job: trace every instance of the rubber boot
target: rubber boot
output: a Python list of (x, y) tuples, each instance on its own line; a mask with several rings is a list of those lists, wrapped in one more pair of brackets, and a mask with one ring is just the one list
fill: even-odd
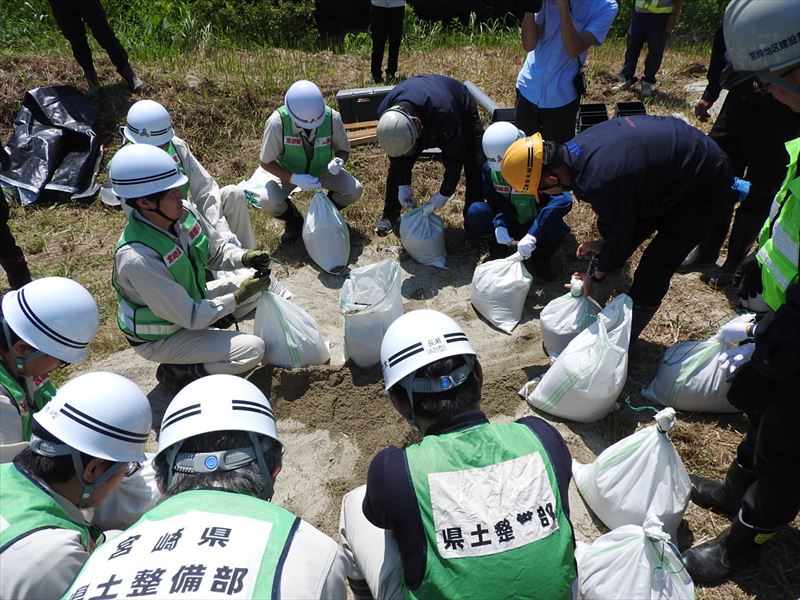
[(277, 218), (285, 222), (285, 228), (280, 240), (283, 244), (295, 241), (302, 235), (303, 217), (291, 201), (287, 201), (287, 210)]
[(192, 382), (208, 375), (204, 365), (200, 363), (196, 364), (175, 364), (161, 363), (157, 369), (156, 374), (157, 381), (167, 389), (171, 393), (175, 395), (187, 385)]
[(687, 272), (715, 265), (726, 237), (730, 221), (730, 214), (726, 214), (708, 233), (706, 237), (687, 256), (678, 268), (678, 272)]
[(650, 321), (658, 309), (658, 306), (647, 306), (634, 301), (632, 312), (632, 323), (630, 340), (631, 344), (636, 340)]
[(531, 257), (525, 261), (525, 265), (532, 275), (540, 280), (547, 281), (554, 281), (558, 275), (552, 265), (552, 255), (546, 253), (534, 251)]
[(776, 529), (763, 529), (743, 523), (740, 515), (735, 518), (730, 527), (713, 539), (690, 549), (684, 552), (682, 559), (687, 571), (695, 583), (708, 584), (715, 584), (730, 578), (733, 573), (749, 564), (753, 564), (758, 558), (762, 545), (771, 538)]
[(719, 270), (710, 280), (719, 287), (723, 287), (731, 285), (737, 269), (746, 256), (757, 237), (765, 220), (764, 216), (750, 215), (737, 213), (729, 238), (726, 258)]
[(723, 483), (717, 482), (690, 474), (691, 486), (691, 492), (690, 497), (691, 501), (698, 505), (733, 518), (739, 510), (743, 496), (752, 483), (756, 481), (756, 474), (752, 471), (741, 466), (738, 462), (734, 461), (729, 468)]
[(118, 71), (120, 75), (126, 83), (130, 92), (136, 92), (142, 88), (143, 84), (142, 80), (136, 75), (129, 64), (125, 66), (125, 67)]

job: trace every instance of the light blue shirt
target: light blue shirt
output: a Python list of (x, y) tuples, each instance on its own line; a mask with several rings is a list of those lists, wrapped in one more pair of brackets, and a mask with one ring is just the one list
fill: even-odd
[[(541, 30), (537, 45), (527, 56), (518, 76), (516, 86), (523, 97), (540, 108), (557, 108), (573, 102), (577, 97), (573, 81), (579, 69), (578, 58), (572, 59), (567, 55), (560, 32), (560, 12), (556, 0), (544, 0), (542, 8), (534, 17)], [(604, 41), (616, 15), (618, 6), (615, 0), (571, 0), (571, 8), (572, 18), (578, 32), (586, 31), (593, 35), (598, 46)], [(586, 60), (587, 52), (580, 55), (581, 64)]]

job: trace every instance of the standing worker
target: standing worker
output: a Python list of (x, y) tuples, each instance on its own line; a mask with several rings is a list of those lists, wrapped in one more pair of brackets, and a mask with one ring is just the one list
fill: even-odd
[(402, 38), (405, 7), (405, 0), (371, 0), (370, 32), (372, 37), (371, 70), (372, 78), (375, 83), (382, 83), (384, 79), (382, 72), (382, 66), (385, 47), (388, 38), (388, 56), (386, 72), (386, 80), (391, 81), (395, 79), (397, 73), (399, 49)]
[(363, 194), (362, 184), (344, 168), (350, 154), (350, 145), (340, 113), (326, 105), (320, 89), (311, 81), (299, 80), (292, 84), (286, 92), (284, 104), (274, 111), (266, 121), (260, 154), (260, 165), (269, 175), (265, 186), (267, 196), (262, 196), (261, 207), (267, 214), (284, 221), (285, 229), (280, 242), (290, 242), (300, 238), (304, 219), (289, 197), (296, 188), (307, 191), (327, 189), (329, 199), (340, 210), (357, 201)]
[(502, 165), (502, 175), (514, 188), (552, 194), (572, 190), (578, 199), (588, 202), (597, 216), (597, 227), (603, 239), (578, 244), (577, 257), (598, 256), (597, 268), (592, 279), (599, 282), (611, 271), (621, 268), (643, 242), (656, 233), (641, 257), (628, 293), (634, 301), (631, 340), (635, 340), (650, 321), (668, 290), (671, 278), (687, 254), (736, 200), (733, 170), (725, 153), (702, 132), (678, 119), (640, 115), (615, 119), (596, 125), (562, 144), (532, 136), (515, 142), (505, 154)]
[[(12, 290), (18, 289), (31, 281), (31, 275), (23, 253), (17, 244), (9, 225), (9, 206), (2, 188), (0, 186), (0, 264), (6, 273), (9, 285)], [(9, 167), (9, 158), (5, 148), (0, 146), (0, 169), (4, 170)]]
[[(721, 512), (732, 518), (731, 526), (714, 538), (684, 552), (683, 557), (687, 570), (695, 582), (713, 584), (729, 578), (740, 569), (757, 562), (761, 549), (778, 528), (792, 522), (800, 509), (800, 447), (796, 441), (796, 425), (800, 419), (800, 404), (797, 400), (797, 381), (800, 376), (800, 150), (800, 137), (785, 144), (790, 164), (784, 182), (774, 199), (769, 215), (760, 232), (756, 257), (743, 264), (742, 303), (752, 306), (757, 303), (766, 309), (766, 315), (753, 327), (748, 324), (724, 332), (728, 342), (735, 342), (755, 338), (755, 347), (750, 361), (736, 368), (728, 396), (730, 402), (747, 413), (750, 425), (723, 484), (692, 476), (692, 501)], [(800, 21), (800, 4), (794, 0), (733, 0), (726, 9), (723, 24), (725, 43), (733, 69), (750, 78), (755, 76), (759, 85), (796, 113), (800, 113), (800, 42), (796, 26)], [(728, 80), (734, 85), (737, 78), (734, 73)]]
[(464, 84), (449, 77), (432, 74), (412, 77), (395, 86), (378, 106), (377, 142), (389, 157), (389, 163), (383, 212), (375, 230), (378, 235), (386, 235), (398, 225), (401, 208), (412, 208), (416, 202), (412, 189), (412, 169), (424, 149), (435, 147), (440, 149), (445, 171), (440, 189), (428, 200), (434, 210), (441, 209), (454, 193), (463, 167), (465, 180), (464, 214), (465, 218), (465, 241), (472, 242), (474, 237), (466, 226), (466, 214), (470, 204), (483, 199), (481, 171), (485, 159), (481, 146), (483, 130), (475, 102)]
[(389, 447), (379, 452), (370, 463), (366, 484), (343, 498), (340, 530), (345, 550), (353, 556), (355, 569), (350, 582), (356, 597), (393, 598), (530, 598), (546, 600), (572, 599), (577, 590), (573, 531), (569, 518), (568, 491), (572, 461), (563, 438), (551, 425), (533, 415), (508, 424), (490, 424), (480, 407), (483, 373), (475, 351), (458, 323), (438, 311), (423, 309), (401, 315), (386, 331), (380, 348), (385, 387), (396, 410), (422, 436), (422, 440), (405, 448)]

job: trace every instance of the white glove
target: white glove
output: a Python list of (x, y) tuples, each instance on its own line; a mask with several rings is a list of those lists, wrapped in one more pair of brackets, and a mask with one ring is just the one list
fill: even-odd
[(433, 195), (429, 201), (432, 206), (433, 206), (433, 210), (438, 210), (442, 208), (446, 203), (449, 199), (449, 196), (445, 196), (438, 192)]
[(344, 160), (339, 157), (335, 157), (328, 163), (327, 167), (328, 173), (335, 176), (339, 174), (343, 168), (344, 164)]
[(511, 245), (513, 241), (506, 227), (499, 226), (495, 228), (495, 237), (498, 244), (503, 245)]
[(755, 343), (749, 343), (738, 347), (729, 349), (718, 356), (719, 367), (728, 372), (729, 376), (733, 375), (740, 367), (749, 361), (755, 348)]
[(401, 208), (413, 208), (416, 203), (416, 198), (413, 196), (410, 185), (399, 185), (398, 188), (398, 198)]
[(734, 322), (736, 321), (727, 323), (720, 328), (720, 331), (724, 340), (728, 343), (734, 344), (744, 341), (752, 337), (753, 323), (749, 322)]
[(292, 174), (289, 182), (298, 187), (303, 191), (309, 191), (321, 189), (321, 184), (318, 178), (308, 174)]
[(517, 250), (521, 256), (526, 259), (530, 257), (534, 250), (535, 250), (537, 241), (535, 237), (527, 233), (518, 243)]

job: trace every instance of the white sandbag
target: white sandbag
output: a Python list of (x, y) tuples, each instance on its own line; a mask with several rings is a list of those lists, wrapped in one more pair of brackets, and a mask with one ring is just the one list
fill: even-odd
[(306, 311), (296, 304), (273, 292), (265, 291), (259, 299), (255, 314), (254, 333), (265, 341), (266, 350), (263, 362), (270, 365), (288, 368), (297, 368), (328, 363), (330, 358), (329, 351), (316, 322)]
[(146, 453), (147, 460), (143, 464), (143, 468), (130, 477), (123, 478), (118, 486), (97, 506), (91, 509), (85, 509), (87, 520), (97, 527), (104, 530), (127, 529), (162, 498), (155, 479), (155, 472), (151, 462), (154, 454)]
[(630, 524), (642, 526), (648, 513), (654, 514), (664, 525), (664, 530), (675, 540), (678, 526), (689, 501), (691, 486), (688, 474), (667, 433), (676, 423), (674, 408), (667, 407), (655, 415), (656, 423), (624, 438), (603, 451), (593, 462), (585, 465), (573, 461), (573, 474), (577, 488), (592, 511), (611, 529)]
[[(752, 344), (746, 344), (740, 347), (725, 342), (721, 330), (707, 340), (681, 342), (670, 347), (665, 353), (654, 378), (641, 392), (644, 397), (661, 405), (687, 411), (723, 413), (738, 412), (727, 400), (730, 374), (723, 364), (725, 359), (741, 353), (748, 359), (752, 352)], [(736, 317), (729, 322), (751, 322), (755, 315), (747, 314)]]
[(344, 284), (340, 293), (340, 307), (344, 320), (344, 360), (351, 359), (358, 367), (367, 368), (380, 362), (380, 346), (385, 331), (393, 321), (403, 314), (403, 308), (401, 292), (401, 273), (400, 266), (395, 260), (387, 259), (374, 264), (352, 270)]
[(545, 352), (554, 360), (578, 334), (595, 321), (597, 314), (602, 310), (600, 306), (593, 298), (581, 295), (580, 292), (576, 295), (568, 293), (549, 302), (542, 310), (540, 314), (540, 319), (542, 334), (542, 341)]
[(446, 268), (446, 251), (444, 235), (444, 225), (441, 217), (433, 213), (428, 214), (423, 205), (413, 209), (405, 214), (401, 219), (400, 226), (401, 243), (410, 256), (416, 261), (423, 264), (440, 268)]
[(527, 383), (519, 392), (533, 407), (562, 418), (586, 423), (599, 420), (607, 415), (621, 391), (626, 380), (632, 316), (632, 299), (623, 293), (609, 303), (597, 316), (596, 320), (574, 338), (561, 353), (537, 384), (535, 380)]
[(350, 248), (349, 230), (340, 212), (323, 192), (316, 192), (309, 205), (302, 229), (302, 237), (308, 254), (317, 265), (328, 273), (337, 274), (343, 271), (349, 262)]
[(693, 583), (668, 535), (663, 531), (661, 522), (654, 516), (648, 515), (643, 526), (625, 525), (599, 537), (591, 544), (580, 544), (575, 551), (579, 578), (579, 597), (587, 599), (622, 600), (693, 600), (695, 596)]
[(485, 262), (475, 269), (470, 287), (470, 295), (471, 301), (476, 310), (493, 325), (510, 334), (519, 322), (533, 278), (521, 262), (525, 259), (517, 252), (507, 258)]

